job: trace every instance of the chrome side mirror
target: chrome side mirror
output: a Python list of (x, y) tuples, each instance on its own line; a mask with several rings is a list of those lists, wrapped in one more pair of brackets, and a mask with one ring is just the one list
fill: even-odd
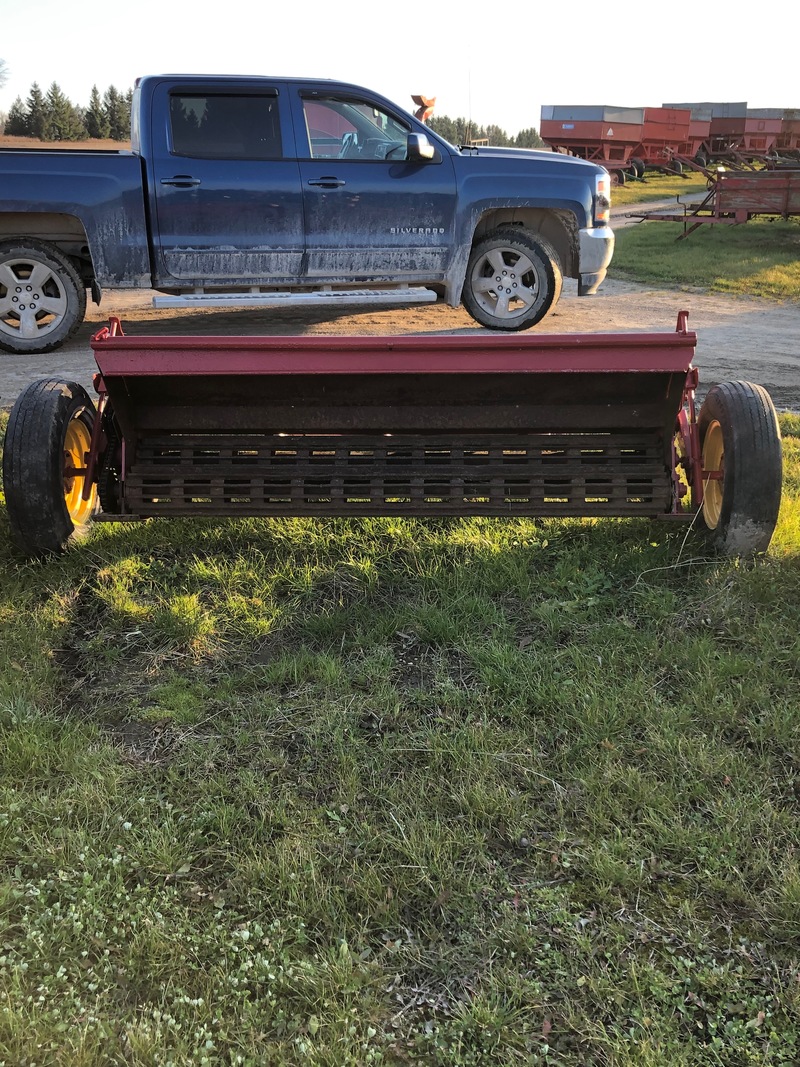
[(407, 140), (406, 160), (410, 162), (423, 162), (432, 160), (435, 154), (435, 150), (434, 146), (428, 139), (425, 134), (413, 133), (409, 133)]

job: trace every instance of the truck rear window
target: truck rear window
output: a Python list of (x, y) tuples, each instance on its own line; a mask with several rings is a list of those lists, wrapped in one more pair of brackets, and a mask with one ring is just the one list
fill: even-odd
[(171, 94), (170, 102), (171, 142), (173, 154), (198, 158), (241, 159), (273, 159), (282, 157), (282, 148), (277, 99), (274, 95), (252, 94)]

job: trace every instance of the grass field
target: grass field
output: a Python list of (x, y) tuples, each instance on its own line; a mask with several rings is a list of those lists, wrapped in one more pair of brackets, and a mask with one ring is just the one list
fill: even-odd
[(798, 220), (754, 221), (739, 226), (721, 225), (704, 225), (684, 240), (675, 240), (684, 231), (681, 223), (651, 222), (618, 231), (614, 257), (610, 270), (611, 276), (663, 285), (696, 286), (714, 291), (750, 295), (779, 300), (798, 300), (800, 292), (800, 227)]
[(634, 205), (651, 200), (663, 200), (680, 197), (685, 200), (700, 195), (704, 197), (708, 180), (702, 175), (695, 173), (688, 173), (684, 176), (671, 176), (648, 172), (643, 180), (627, 182), (624, 186), (614, 186), (611, 197), (613, 206)]
[(434, 1065), (785, 1065), (800, 1062), (800, 855), (798, 745), (800, 629), (800, 418), (783, 417), (787, 483), (780, 524), (768, 558), (749, 564), (711, 558), (694, 534), (645, 521), (410, 520), (183, 522), (101, 527), (61, 559), (30, 566), (11, 554), (4, 508), (0, 516), (0, 1061), (10, 1067), (173, 1064)]
[[(644, 521), (411, 520), (182, 522), (100, 527), (64, 557), (33, 566), (13, 553), (0, 497), (0, 1067), (367, 1065), (622, 1067), (792, 1067), (800, 1061), (800, 415), (783, 415), (786, 492), (770, 555), (751, 564), (714, 558), (696, 533)], [(613, 271), (650, 281), (712, 286), (796, 299), (797, 226), (752, 224), (703, 232), (675, 245), (673, 228), (659, 223), (619, 233)]]
[(88, 139), (84, 141), (54, 141), (44, 142), (34, 137), (22, 137), (0, 134), (0, 148), (8, 148), (45, 150), (49, 149), (60, 150), (96, 150), (129, 151), (131, 146), (130, 141), (117, 141), (109, 139)]

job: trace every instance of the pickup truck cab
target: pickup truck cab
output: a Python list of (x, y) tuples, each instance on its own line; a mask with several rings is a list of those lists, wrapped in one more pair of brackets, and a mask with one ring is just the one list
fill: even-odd
[(576, 279), (581, 296), (597, 291), (612, 256), (614, 237), (609, 225), (609, 176), (603, 168), (586, 161), (547, 152), (452, 146), (389, 100), (360, 87), (337, 82), (279, 78), (175, 75), (141, 77), (133, 95), (131, 152), (6, 149), (0, 153), (0, 347), (11, 352), (45, 352), (61, 346), (84, 319), (87, 288), (97, 304), (104, 289), (155, 289), (174, 304), (268, 305), (291, 301), (442, 299), (465, 308), (478, 323), (496, 330), (521, 330), (538, 323), (557, 304), (564, 276)]

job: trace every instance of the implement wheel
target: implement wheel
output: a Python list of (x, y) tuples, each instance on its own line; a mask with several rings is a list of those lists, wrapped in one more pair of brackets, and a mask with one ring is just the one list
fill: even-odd
[(716, 549), (732, 556), (749, 556), (766, 551), (777, 521), (780, 504), (782, 480), (782, 448), (776, 414), (768, 393), (761, 387), (748, 382), (731, 382), (713, 386), (702, 405), (698, 420), (704, 476), (703, 501), (700, 517)]
[(98, 503), (95, 485), (87, 501), (83, 499), (84, 473), (90, 445), (95, 412), (91, 398), (79, 384), (53, 379), (45, 379), (30, 384), (19, 396), (9, 418), (4, 447), (3, 472), (7, 508), (12, 536), (18, 547), (27, 555), (36, 557), (63, 552), (70, 540), (84, 531)]

